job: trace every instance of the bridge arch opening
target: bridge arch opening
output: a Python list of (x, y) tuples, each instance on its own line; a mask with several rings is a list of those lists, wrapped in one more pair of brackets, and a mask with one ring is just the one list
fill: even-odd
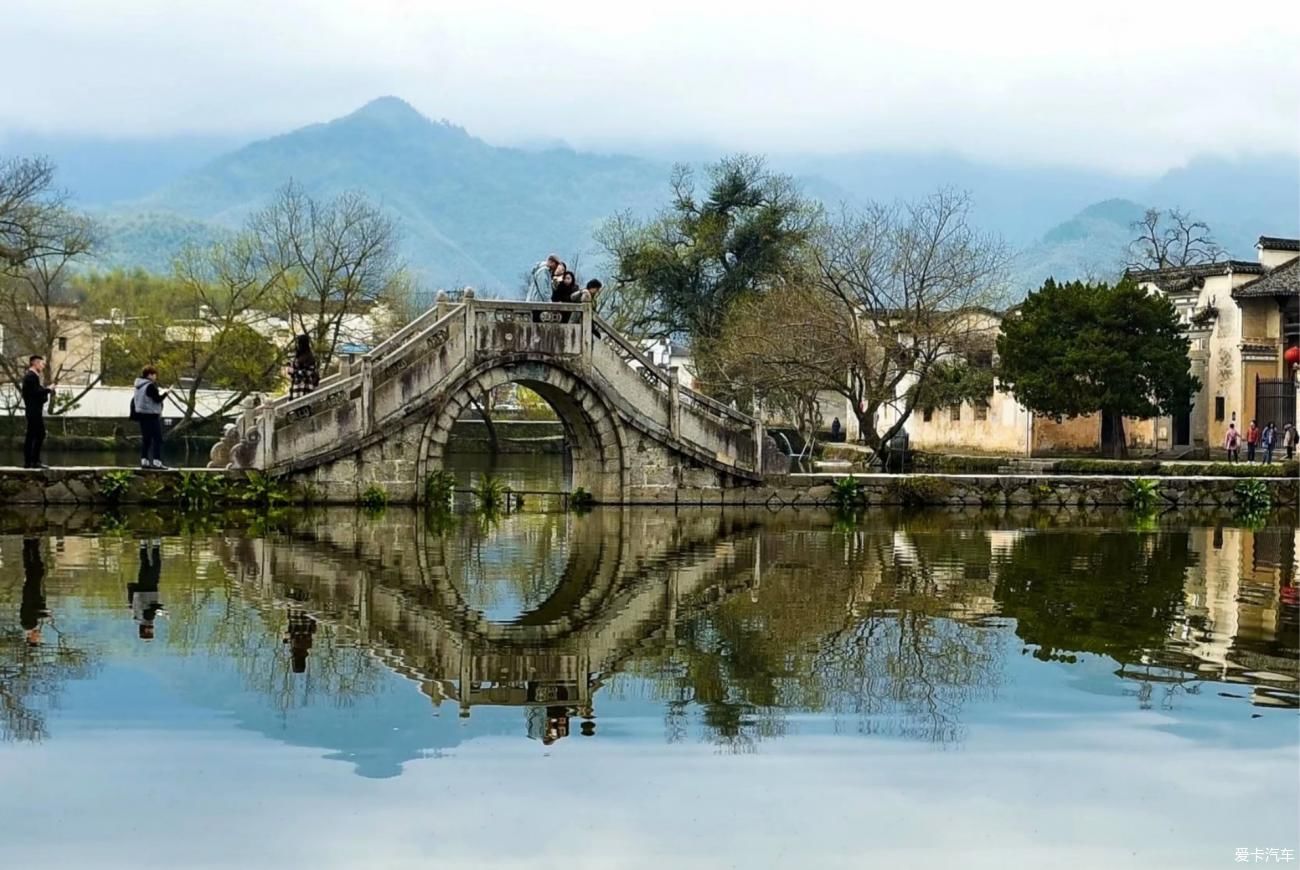
[(569, 489), (583, 488), (599, 501), (621, 501), (624, 482), (624, 440), (621, 425), (607, 402), (576, 373), (553, 364), (530, 361), (495, 361), (462, 377), (426, 421), (420, 438), (418, 472), (421, 481), (430, 473), (450, 468), (448, 453), (453, 440), (453, 428), (457, 420), (474, 413), (474, 399), (504, 385), (515, 384), (533, 391), (553, 409), (563, 429), (570, 467)]

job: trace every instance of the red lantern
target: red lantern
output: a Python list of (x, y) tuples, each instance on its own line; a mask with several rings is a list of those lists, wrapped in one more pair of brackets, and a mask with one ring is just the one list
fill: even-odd
[(1284, 361), (1289, 365), (1293, 365), (1300, 364), (1300, 346), (1294, 346), (1287, 348), (1284, 354)]

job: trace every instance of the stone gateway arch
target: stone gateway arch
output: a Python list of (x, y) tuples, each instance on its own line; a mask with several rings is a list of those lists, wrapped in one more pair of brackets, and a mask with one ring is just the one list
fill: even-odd
[[(315, 393), (295, 399), (280, 399), (246, 410), (230, 436), (232, 465), (295, 480), (323, 501), (356, 502), (368, 487), (382, 486), (394, 502), (418, 502), (426, 476), (442, 468), (454, 424), (468, 409), (472, 400), (497, 386), (514, 382), (535, 391), (553, 407), (563, 425), (572, 460), (572, 487), (581, 487), (602, 503), (656, 503), (676, 501), (683, 493), (715, 493), (762, 482), (765, 432), (758, 421), (679, 384), (674, 373), (659, 370), (638, 348), (593, 314), (590, 306), (467, 300), (453, 305), (443, 301), (340, 372), (322, 381)], [(767, 460), (785, 461), (769, 447)]]

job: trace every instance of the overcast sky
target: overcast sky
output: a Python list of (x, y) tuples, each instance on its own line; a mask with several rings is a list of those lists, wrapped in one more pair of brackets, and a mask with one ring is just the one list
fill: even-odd
[(994, 161), (1065, 164), (1132, 172), (1160, 171), (1200, 154), (1300, 150), (1300, 13), (1294, 0), (1234, 4), (1193, 2), (935, 2), (660, 0), (652, 3), (437, 0), (3, 0), (5, 84), (0, 94), (0, 131), (74, 132), (126, 137), (173, 133), (268, 134), (344, 114), (377, 95), (399, 95), (433, 118), (446, 118), (497, 144), (560, 138), (580, 147), (649, 149), (688, 143), (758, 151), (947, 150)]

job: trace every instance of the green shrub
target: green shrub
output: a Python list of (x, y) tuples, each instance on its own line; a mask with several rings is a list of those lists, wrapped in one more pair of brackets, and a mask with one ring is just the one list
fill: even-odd
[(1234, 488), (1235, 499), (1238, 513), (1248, 515), (1265, 514), (1272, 509), (1272, 499), (1267, 485), (1259, 480), (1250, 479), (1239, 481)]
[(1115, 460), (1093, 459), (1063, 459), (1056, 462), (1055, 471), (1060, 474), (1083, 475), (1118, 475), (1131, 476), (1160, 474), (1161, 464), (1158, 460)]
[(364, 510), (373, 514), (384, 513), (389, 503), (389, 495), (386, 489), (376, 484), (367, 488), (360, 497), (360, 503)]
[(919, 471), (948, 474), (995, 474), (1010, 461), (1010, 457), (996, 456), (967, 456), (925, 453), (917, 451), (912, 454), (913, 469)]
[(129, 470), (124, 469), (105, 472), (100, 480), (99, 491), (108, 503), (117, 505), (128, 490), (136, 472)]
[(1263, 477), (1296, 477), (1300, 470), (1300, 463), (1293, 461), (1269, 465), (1244, 463), (1231, 463), (1221, 462), (1184, 465), (1164, 465), (1160, 473), (1168, 475), (1232, 477), (1248, 478)]
[(594, 495), (586, 490), (582, 487), (577, 487), (569, 494), (568, 501), (570, 509), (580, 511), (588, 510), (594, 505), (595, 501)]
[(832, 483), (831, 500), (838, 511), (850, 511), (862, 506), (865, 500), (864, 494), (857, 481), (852, 476), (836, 480)]
[(243, 501), (259, 506), (268, 507), (287, 504), (290, 500), (290, 493), (286, 486), (279, 480), (261, 472), (255, 471), (249, 471), (242, 485), (239, 495)]
[(225, 493), (226, 482), (223, 476), (207, 472), (183, 471), (180, 476), (178, 495), (183, 507), (190, 510), (207, 508), (221, 500)]
[(1144, 478), (1125, 481), (1125, 496), (1128, 507), (1140, 515), (1148, 515), (1154, 512), (1160, 498), (1158, 483), (1152, 479)]
[(1294, 477), (1300, 474), (1300, 463), (1295, 460), (1271, 465), (1240, 463), (1210, 462), (1190, 463), (1181, 462), (1167, 463), (1150, 460), (1061, 459), (1055, 462), (1055, 473), (1076, 475), (1173, 476), (1202, 477), (1206, 476), (1251, 478), (1256, 477)]
[(455, 475), (445, 470), (438, 470), (427, 474), (424, 481), (423, 492), (425, 505), (438, 511), (444, 511), (450, 507), (455, 487)]

